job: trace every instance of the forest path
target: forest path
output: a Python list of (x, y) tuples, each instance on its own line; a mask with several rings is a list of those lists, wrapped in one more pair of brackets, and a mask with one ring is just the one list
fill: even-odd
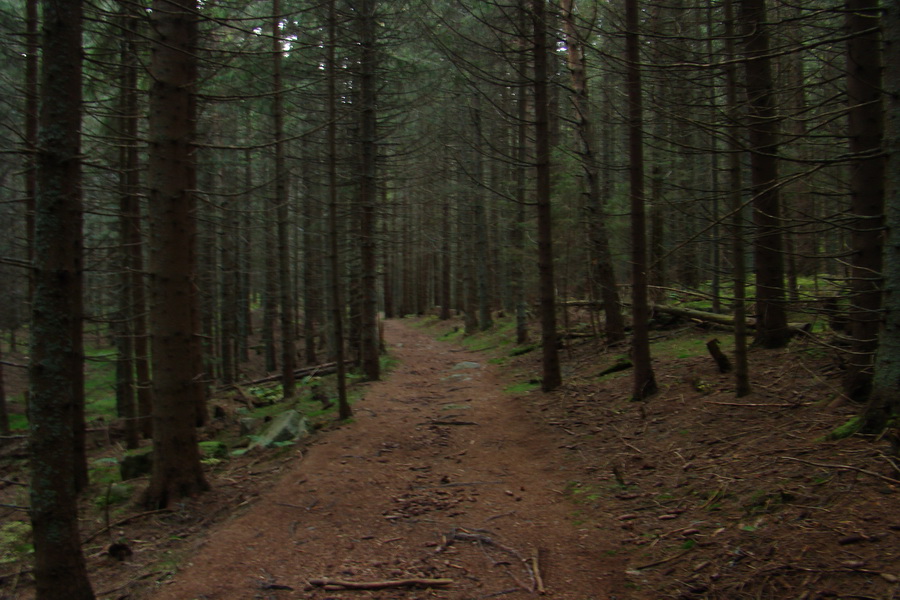
[[(529, 418), (524, 401), (504, 392), (497, 366), (483, 363), (485, 357), (449, 343), (438, 342), (401, 320), (385, 321), (385, 335), (390, 351), (401, 362), (385, 381), (366, 384), (365, 398), (354, 405), (355, 421), (325, 435), (286, 466), (284, 474), (248, 511), (218, 525), (175, 577), (152, 596), (155, 600), (281, 598), (342, 599), (359, 598), (404, 599), (444, 598), (458, 600), (535, 597), (531, 557), (537, 549), (546, 599), (597, 600), (638, 597), (625, 592), (622, 560), (611, 555), (611, 540), (600, 529), (577, 526), (576, 507), (563, 491), (577, 468), (552, 432)], [(417, 578), (452, 578), (453, 584), (439, 589), (392, 588), (378, 591), (337, 591), (310, 587), (308, 581), (321, 578), (363, 582)]]

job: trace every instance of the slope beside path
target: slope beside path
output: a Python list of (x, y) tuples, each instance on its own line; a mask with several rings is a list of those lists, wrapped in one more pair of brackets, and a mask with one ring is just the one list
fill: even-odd
[[(281, 598), (341, 599), (360, 598), (432, 598), (465, 599), (534, 597), (543, 586), (545, 598), (579, 600), (637, 597), (624, 591), (623, 565), (600, 529), (580, 527), (564, 491), (574, 468), (551, 433), (530, 419), (521, 400), (503, 392), (504, 384), (496, 366), (481, 362), (483, 357), (451, 344), (438, 342), (400, 320), (385, 322), (385, 338), (399, 365), (385, 381), (366, 384), (365, 398), (356, 404), (354, 422), (328, 433), (290, 462), (283, 475), (248, 511), (216, 526), (178, 573), (152, 596), (155, 600)], [(322, 579), (352, 583), (388, 582), (391, 587), (380, 590), (314, 586), (309, 582)], [(412, 579), (437, 580), (433, 587), (393, 587), (395, 582)]]

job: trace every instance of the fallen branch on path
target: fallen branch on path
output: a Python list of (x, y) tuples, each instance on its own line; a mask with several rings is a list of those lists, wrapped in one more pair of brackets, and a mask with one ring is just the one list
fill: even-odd
[(461, 487), (483, 485), (496, 485), (503, 484), (503, 481), (474, 481), (472, 482), (466, 482), (448, 483), (436, 485), (418, 486), (413, 486), (412, 489), (415, 490), (434, 489), (454, 487)]
[(82, 540), (82, 544), (86, 544), (105, 532), (111, 529), (135, 520), (148, 516), (165, 513), (172, 513), (171, 509), (164, 508), (142, 512), (130, 515), (118, 520), (118, 521), (108, 524), (97, 531), (89, 535)]
[(688, 549), (672, 556), (659, 560), (649, 563), (645, 564), (635, 567), (635, 570), (642, 570), (661, 565), (681, 558), (690, 552), (690, 549)]
[(452, 585), (454, 580), (447, 578), (427, 579), (429, 578), (415, 578), (411, 579), (358, 582), (335, 580), (327, 578), (313, 579), (308, 582), (315, 587), (321, 587), (327, 590), (339, 590), (343, 589), (360, 590), (372, 590), (396, 588), (411, 587), (442, 587)]
[(539, 549), (535, 548), (532, 555), (531, 561), (537, 592), (542, 595), (546, 592), (541, 574), (539, 560)]
[(723, 406), (744, 407), (763, 407), (786, 408), (797, 408), (811, 405), (808, 403), (746, 403), (728, 402), (708, 401), (704, 401), (704, 403)]
[[(536, 553), (530, 560), (524, 557), (515, 549), (500, 543), (489, 536), (482, 533), (476, 533), (459, 528), (454, 528), (443, 537), (443, 543), (437, 547), (436, 552), (442, 552), (457, 540), (475, 542), (481, 546), (483, 551), (485, 547), (492, 547), (512, 556), (520, 562), (531, 580), (530, 586), (521, 583), (514, 574), (509, 573), (513, 580), (524, 590), (532, 593), (543, 588), (543, 582), (540, 575), (538, 562)], [(502, 563), (495, 561), (495, 566)]]

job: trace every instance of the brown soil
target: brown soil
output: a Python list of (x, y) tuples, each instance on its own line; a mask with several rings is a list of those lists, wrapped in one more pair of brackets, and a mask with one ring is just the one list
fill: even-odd
[[(611, 542), (596, 528), (579, 530), (572, 521), (572, 506), (564, 492), (577, 466), (558, 450), (556, 437), (524, 414), (523, 401), (503, 392), (504, 383), (481, 356), (437, 341), (399, 321), (387, 321), (385, 335), (400, 365), (386, 381), (366, 385), (365, 399), (357, 404), (355, 422), (330, 433), (291, 461), (277, 483), (248, 512), (215, 528), (176, 576), (152, 597), (157, 600), (193, 598), (230, 599), (260, 597), (351, 598), (479, 598), (502, 592), (512, 598), (525, 596), (538, 585), (532, 560), (535, 551), (548, 598), (586, 599), (621, 594), (624, 584), (622, 559), (606, 557)], [(365, 582), (417, 578), (452, 578), (447, 590), (397, 589), (343, 592), (310, 588), (306, 582), (322, 578)], [(479, 365), (473, 368), (453, 368), (466, 360)], [(271, 586), (287, 586), (293, 590), (276, 591)]]
[[(900, 472), (884, 443), (861, 438), (829, 442), (821, 439), (858, 409), (835, 402), (837, 370), (831, 357), (801, 340), (786, 351), (753, 351), (755, 393), (735, 400), (729, 375), (719, 375), (708, 356), (656, 361), (661, 392), (645, 403), (629, 402), (630, 372), (598, 378), (596, 373), (615, 362), (615, 353), (592, 340), (574, 342), (563, 353), (566, 386), (554, 393), (509, 394), (503, 388), (539, 373), (537, 351), (501, 365), (489, 364), (490, 351), (477, 353), (432, 338), (450, 328), (445, 322), (429, 333), (404, 321), (385, 322), (389, 351), (400, 363), (385, 381), (367, 384), (353, 422), (319, 432), (306, 445), (233, 458), (210, 472), (213, 490), (165, 513), (113, 515), (109, 532), (102, 517), (87, 524), (86, 549), (98, 597), (170, 599), (280, 599), (435, 598), (464, 599), (533, 597), (542, 584), (547, 598), (574, 600), (674, 598), (746, 599), (900, 598), (900, 520), (897, 509)], [(451, 579), (448, 585), (349, 591), (311, 585), (317, 579), (367, 583), (415, 579)], [(2, 580), (0, 597), (29, 597), (27, 567)], [(134, 554), (121, 563), (106, 552), (113, 540), (127, 544)], [(682, 338), (709, 334), (680, 331)]]

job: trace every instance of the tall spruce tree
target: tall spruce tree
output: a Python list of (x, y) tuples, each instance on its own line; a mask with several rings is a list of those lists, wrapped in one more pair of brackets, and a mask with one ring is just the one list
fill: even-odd
[(34, 241), (34, 289), (31, 327), (29, 416), (31, 461), (30, 512), (34, 539), (36, 600), (87, 600), (95, 598), (88, 579), (80, 539), (77, 499), (80, 472), (76, 430), (83, 432), (83, 359), (82, 328), (83, 247), (81, 181), (82, 53), (83, 3), (73, 0), (46, 0), (41, 3), (43, 28)]

